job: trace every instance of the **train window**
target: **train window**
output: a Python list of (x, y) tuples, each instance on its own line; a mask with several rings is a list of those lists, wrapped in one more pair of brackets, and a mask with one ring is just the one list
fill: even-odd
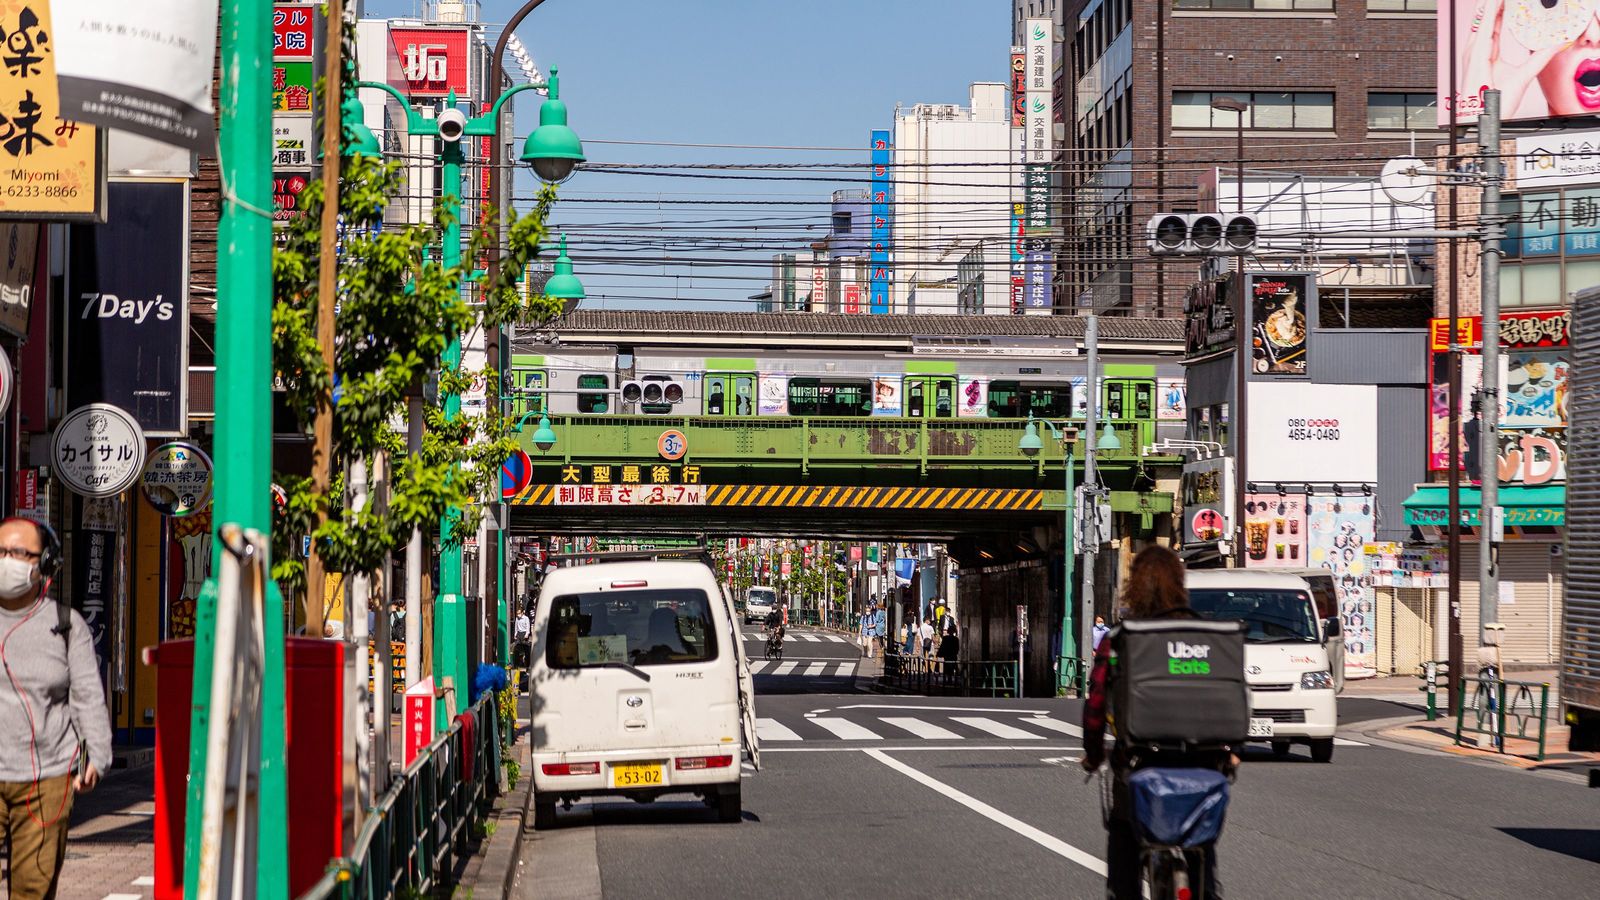
[(610, 377), (603, 374), (581, 374), (577, 380), (577, 408), (579, 413), (604, 413), (608, 411), (609, 399), (607, 393), (584, 393), (584, 389), (605, 391), (610, 388)]
[(1120, 420), (1128, 418), (1124, 400), (1124, 390), (1126, 383), (1119, 381), (1107, 381), (1104, 386), (1104, 418), (1111, 420)]
[(705, 414), (709, 416), (720, 416), (724, 414), (726, 401), (726, 384), (727, 380), (725, 376), (708, 374), (705, 379)]
[(1069, 383), (1026, 383), (1014, 381), (994, 381), (989, 384), (988, 415), (993, 418), (1025, 418), (1031, 415), (1037, 418), (1072, 418), (1072, 389)]
[(1155, 387), (1154, 383), (1150, 381), (1140, 381), (1134, 383), (1134, 417), (1141, 421), (1148, 421), (1155, 418), (1155, 411), (1154, 407), (1155, 397), (1154, 393)]
[(906, 403), (905, 407), (906, 415), (919, 418), (924, 417), (924, 401), (925, 385), (923, 381), (915, 379), (909, 379), (906, 388)]
[(735, 403), (734, 414), (738, 416), (751, 416), (755, 414), (755, 376), (742, 375), (733, 377), (734, 385), (734, 399)]
[(935, 417), (942, 418), (949, 418), (954, 416), (954, 394), (955, 386), (953, 380), (941, 380), (935, 383)]
[(865, 379), (790, 378), (788, 384), (789, 414), (797, 416), (867, 416), (871, 414), (872, 402), (872, 382)]

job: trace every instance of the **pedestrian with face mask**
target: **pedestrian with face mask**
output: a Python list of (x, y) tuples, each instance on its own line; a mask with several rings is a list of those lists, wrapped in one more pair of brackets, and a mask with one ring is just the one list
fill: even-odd
[(111, 762), (111, 730), (90, 629), (78, 613), (46, 596), (60, 562), (61, 546), (49, 527), (19, 517), (0, 521), (0, 669), (0, 733), (8, 737), (0, 743), (0, 836), (8, 839), (10, 898), (54, 898), (62, 866), (73, 794), (91, 791)]

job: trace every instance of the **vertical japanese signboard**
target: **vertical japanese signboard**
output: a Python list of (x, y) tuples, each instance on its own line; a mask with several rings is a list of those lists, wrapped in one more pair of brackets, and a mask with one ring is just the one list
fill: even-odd
[(186, 181), (112, 183), (113, 216), (105, 225), (84, 226), (74, 235), (68, 273), (66, 330), (67, 400), (69, 409), (92, 403), (111, 403), (131, 413), (146, 433), (156, 436), (182, 436), (187, 430), (187, 317), (188, 202)]
[(889, 292), (890, 276), (889, 249), (891, 241), (891, 224), (893, 189), (889, 174), (891, 155), (889, 130), (874, 130), (871, 134), (871, 224), (870, 243), (869, 311), (876, 316), (890, 312)]
[(313, 94), (317, 70), (319, 6), (307, 3), (276, 3), (272, 10), (274, 40), (273, 63), (273, 126), (274, 220), (281, 223), (292, 217), (299, 208), (299, 195), (311, 178), (319, 145), (313, 115)]
[(1025, 163), (1032, 165), (1047, 165), (1051, 163), (1053, 86), (1052, 73), (1053, 24), (1051, 19), (1035, 18), (1026, 20), (1026, 110), (1025, 114), (1026, 150)]
[(5, 53), (0, 54), (0, 150), (4, 151), (0, 168), (0, 219), (100, 220), (104, 216), (105, 155), (103, 137), (95, 127), (64, 119), (57, 83), (55, 43), (49, 4), (43, 0), (37, 2), (0, 4), (0, 27), (3, 31)]
[(1024, 167), (1024, 230), (1026, 234), (1024, 311), (1048, 311), (1052, 306), (1052, 261), (1049, 247), (1051, 176), (1050, 166), (1053, 160), (1053, 22), (1049, 19), (1027, 19), (1026, 31), (1024, 138), (1022, 160)]

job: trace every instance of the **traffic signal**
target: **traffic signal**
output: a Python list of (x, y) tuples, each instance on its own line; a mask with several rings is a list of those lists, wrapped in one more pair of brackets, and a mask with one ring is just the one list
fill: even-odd
[(1198, 213), (1162, 213), (1152, 217), (1147, 224), (1147, 247), (1153, 255), (1235, 255), (1251, 253), (1256, 249), (1258, 226), (1254, 217), (1244, 214)]

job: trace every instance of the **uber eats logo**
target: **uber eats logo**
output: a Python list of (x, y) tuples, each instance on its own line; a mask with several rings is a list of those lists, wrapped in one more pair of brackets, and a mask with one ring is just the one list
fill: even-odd
[(1195, 645), (1180, 641), (1168, 641), (1167, 645), (1169, 674), (1182, 675), (1186, 674), (1205, 675), (1210, 674), (1210, 666), (1207, 660), (1211, 648), (1207, 645)]

